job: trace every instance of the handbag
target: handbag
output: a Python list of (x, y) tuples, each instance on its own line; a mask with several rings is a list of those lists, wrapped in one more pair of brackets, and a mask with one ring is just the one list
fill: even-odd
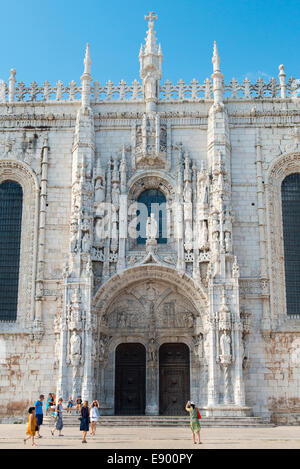
[(199, 409), (197, 407), (197, 415), (198, 419), (201, 419), (201, 417)]

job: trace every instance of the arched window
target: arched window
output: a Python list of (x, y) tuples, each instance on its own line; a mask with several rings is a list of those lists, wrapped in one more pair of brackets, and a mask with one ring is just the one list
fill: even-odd
[(146, 228), (147, 218), (151, 216), (151, 213), (153, 213), (155, 217), (156, 222), (158, 222), (158, 236), (157, 241), (159, 244), (163, 244), (167, 243), (167, 234), (166, 211), (166, 199), (163, 193), (156, 189), (148, 189), (141, 193), (137, 201), (139, 203), (144, 205), (144, 209), (138, 210), (137, 214), (139, 221), (137, 228), (139, 235), (137, 239), (137, 244), (146, 244)]
[(23, 192), (21, 187), (18, 183), (11, 181), (5, 181), (0, 186), (0, 321), (15, 321), (17, 317), (18, 291), (19, 275), (20, 252), (21, 234), (22, 212)]
[(285, 271), (286, 297), (288, 314), (300, 314), (300, 173), (296, 173), (288, 176), (282, 181), (282, 207), (283, 227), (284, 249)]

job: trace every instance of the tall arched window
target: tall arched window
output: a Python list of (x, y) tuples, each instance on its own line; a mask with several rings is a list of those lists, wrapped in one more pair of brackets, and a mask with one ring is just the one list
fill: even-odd
[(285, 272), (287, 311), (288, 314), (300, 314), (300, 173), (296, 173), (288, 176), (282, 181), (282, 208), (283, 226), (284, 248)]
[(18, 183), (11, 181), (5, 181), (0, 186), (0, 321), (15, 321), (17, 317), (18, 291), (19, 275), (20, 253), (21, 234), (22, 212), (23, 192), (21, 187)]
[(156, 189), (148, 189), (141, 193), (137, 200), (139, 204), (144, 204), (145, 208), (144, 210), (138, 210), (137, 214), (140, 220), (137, 226), (137, 229), (140, 234), (137, 239), (137, 244), (146, 244), (146, 229), (147, 217), (150, 217), (152, 212), (154, 214), (155, 218), (158, 223), (158, 236), (157, 241), (159, 244), (163, 244), (167, 243), (167, 234), (166, 211), (166, 199), (163, 193)]

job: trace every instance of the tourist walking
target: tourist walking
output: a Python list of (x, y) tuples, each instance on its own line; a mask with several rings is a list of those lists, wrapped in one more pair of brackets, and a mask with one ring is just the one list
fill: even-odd
[(26, 445), (27, 440), (31, 439), (32, 441), (32, 446), (37, 446), (34, 441), (34, 439), (36, 431), (37, 426), (36, 411), (35, 407), (30, 407), (28, 411), (29, 415), (28, 420), (28, 425), (27, 429), (26, 434), (29, 435), (28, 437), (24, 439), (24, 444)]
[(80, 414), (82, 403), (82, 401), (81, 396), (78, 396), (76, 400), (76, 414)]
[(51, 393), (49, 393), (46, 404), (46, 415), (48, 415), (48, 413), (49, 407), (51, 412), (53, 404), (54, 403), (53, 394)]
[(72, 408), (74, 404), (73, 399), (72, 401), (72, 396), (69, 396), (69, 398), (67, 404), (67, 413), (71, 413), (70, 414), (72, 413)]
[(43, 423), (43, 407), (44, 395), (40, 395), (39, 399), (35, 402), (35, 406), (36, 412), (35, 411), (36, 416), (37, 426), (37, 434), (38, 434), (37, 438), (42, 438), (42, 436), (40, 434), (40, 428)]
[(190, 416), (190, 425), (194, 444), (196, 444), (195, 435), (196, 434), (197, 434), (198, 444), (201, 444), (200, 437), (200, 424), (199, 420), (201, 417), (200, 413), (198, 408), (195, 407), (195, 403), (191, 401), (188, 401), (186, 405), (186, 411), (189, 412)]
[(55, 408), (55, 426), (51, 431), (52, 436), (54, 436), (56, 430), (58, 430), (59, 434), (58, 436), (60, 437), (65, 436), (61, 433), (63, 426), (63, 414), (62, 416), (63, 410), (63, 405), (62, 407), (63, 399), (59, 397), (58, 402)]
[(100, 406), (98, 401), (96, 400), (94, 400), (91, 405), (90, 409), (90, 413), (91, 431), (90, 435), (94, 436), (96, 432), (96, 428), (98, 420), (100, 416)]
[(81, 419), (80, 427), (80, 431), (84, 432), (83, 433), (83, 438), (82, 443), (87, 443), (86, 438), (87, 432), (89, 431), (90, 415), (90, 410), (88, 406), (88, 401), (84, 401), (83, 405), (81, 409), (81, 416), (80, 421)]

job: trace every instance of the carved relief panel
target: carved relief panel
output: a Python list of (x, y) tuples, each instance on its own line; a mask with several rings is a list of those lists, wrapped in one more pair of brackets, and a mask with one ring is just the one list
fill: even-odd
[(186, 331), (192, 331), (195, 325), (197, 313), (191, 302), (184, 297), (178, 292), (166, 285), (153, 282), (146, 282), (122, 292), (117, 298), (116, 298), (103, 318), (105, 325), (110, 329), (128, 330), (133, 329), (183, 329)]

